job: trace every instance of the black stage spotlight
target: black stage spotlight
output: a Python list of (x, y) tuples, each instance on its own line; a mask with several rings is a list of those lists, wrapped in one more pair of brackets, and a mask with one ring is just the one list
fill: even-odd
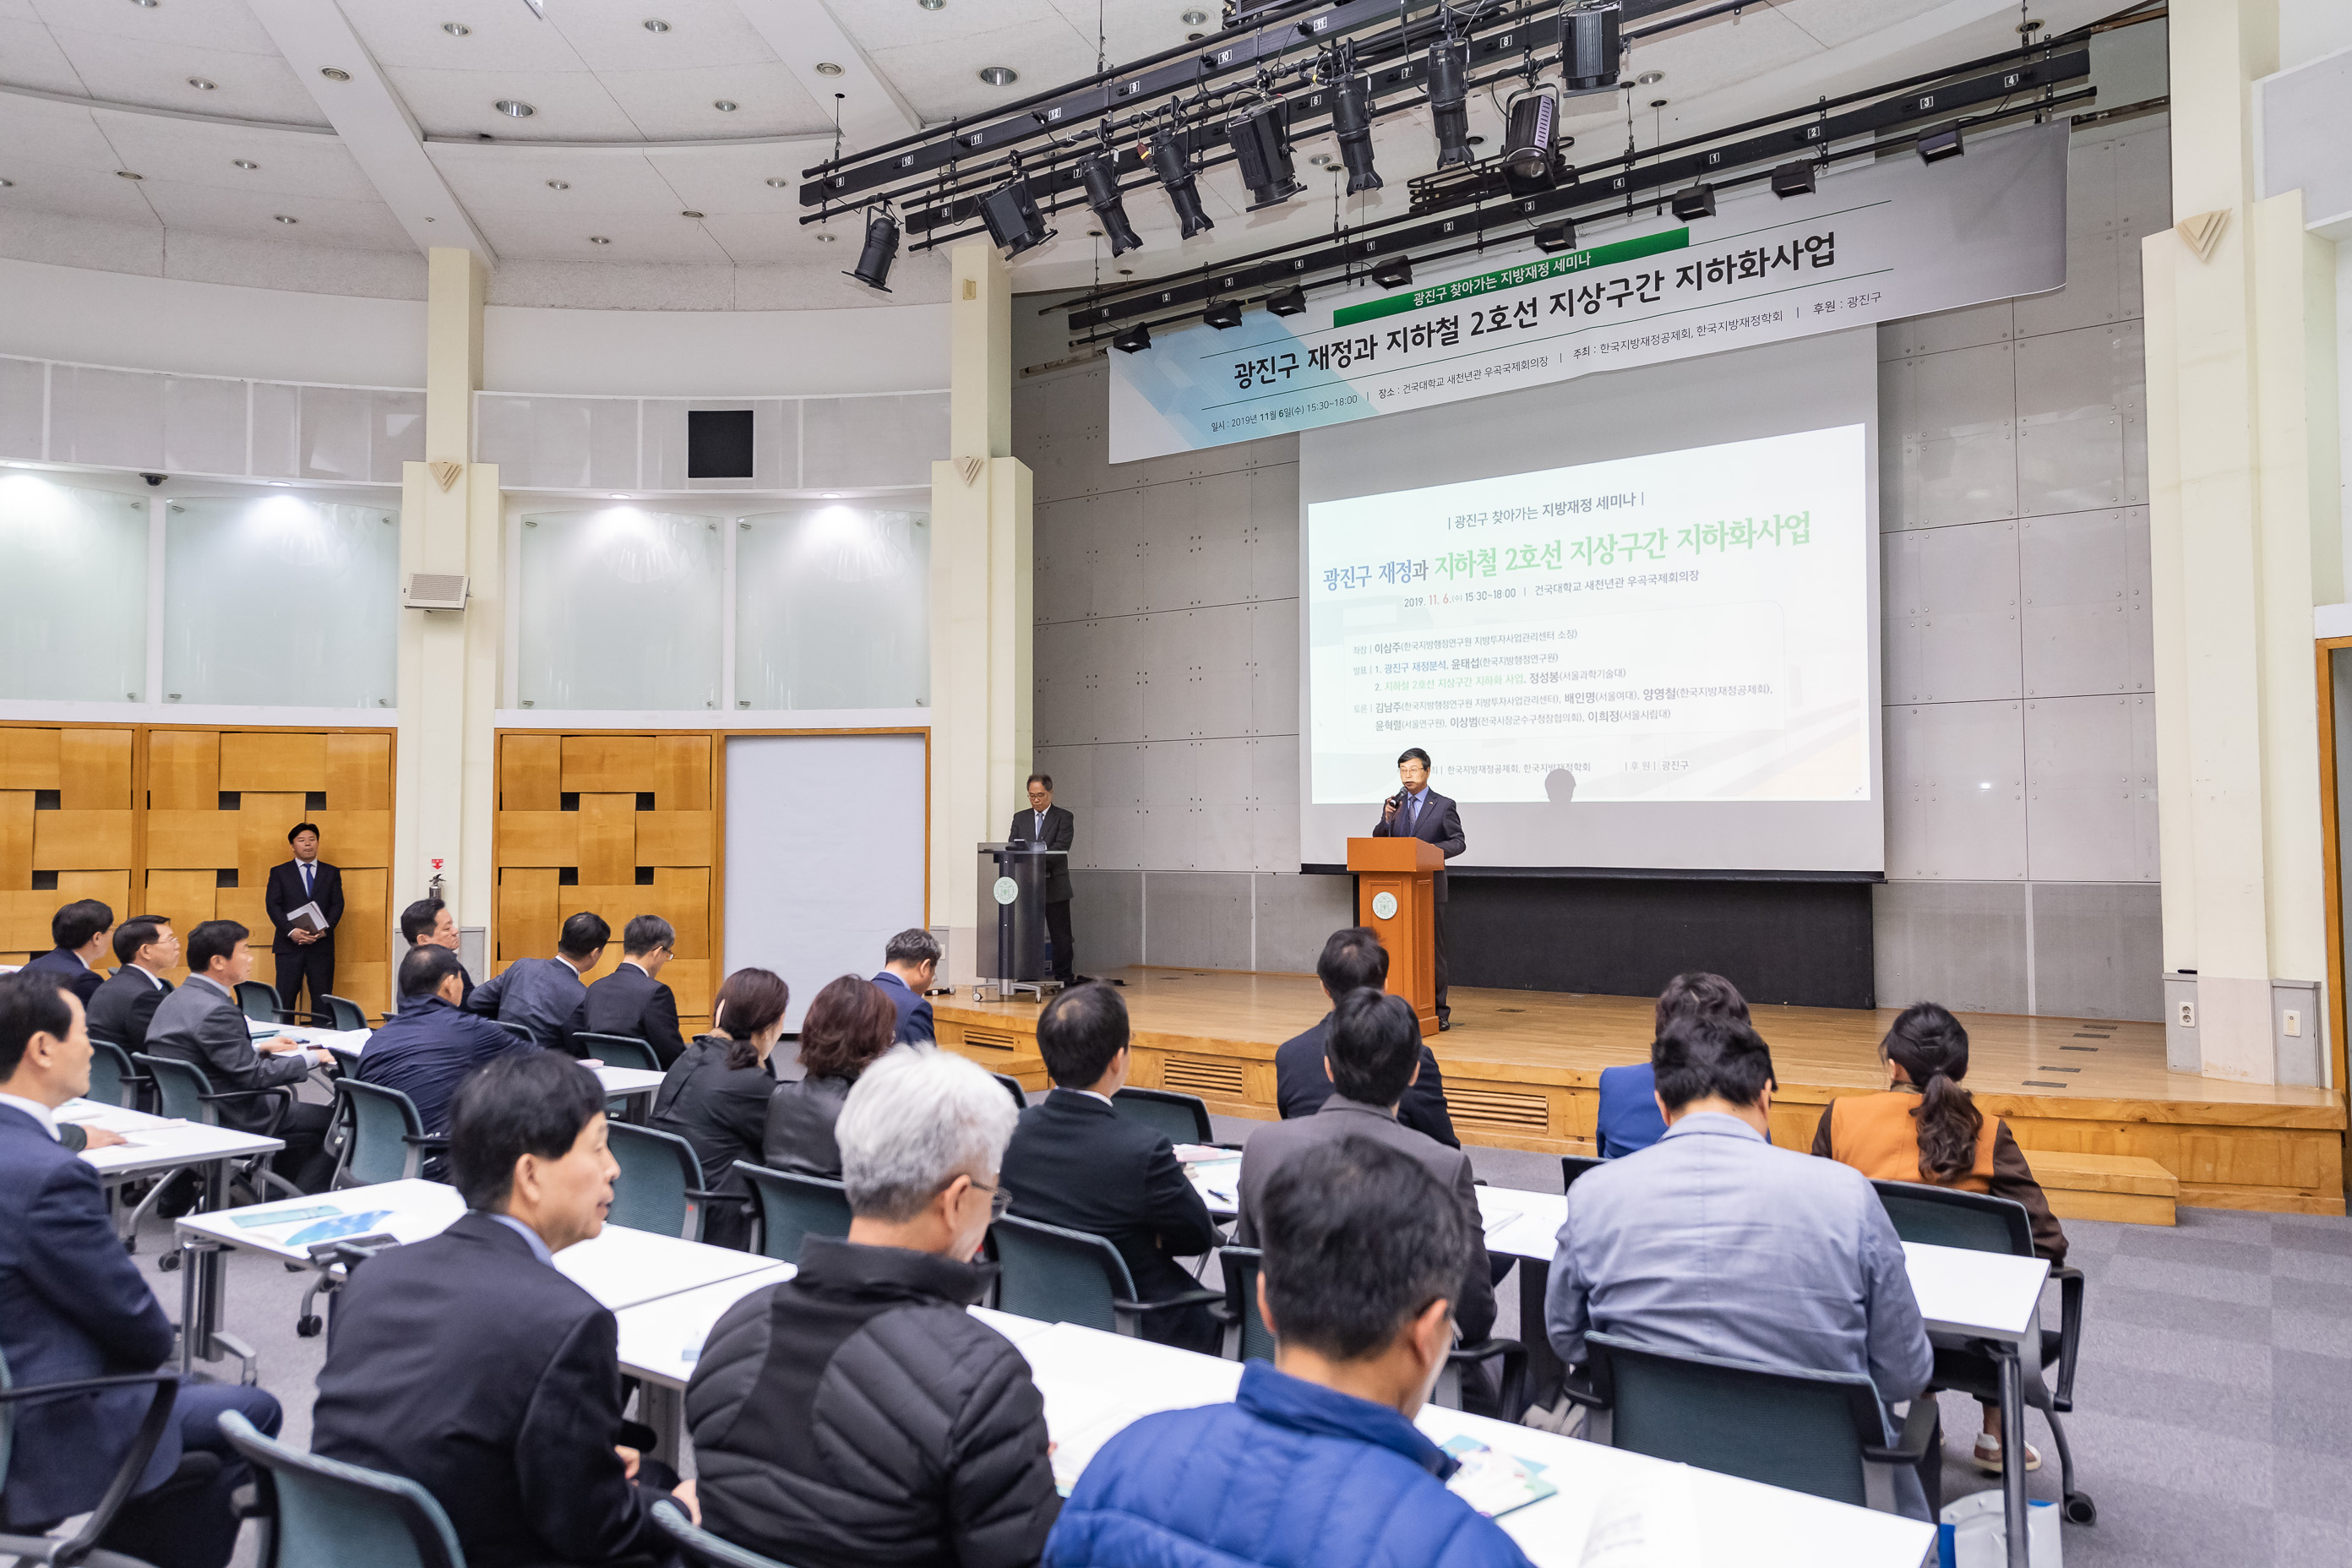
[(992, 238), (1009, 258), (1050, 239), (1055, 231), (1048, 228), (1028, 189), (1024, 177), (1016, 169), (1012, 179), (1003, 185), (982, 195), (980, 202), (982, 216)]
[(1285, 202), (1306, 187), (1292, 176), (1294, 167), (1287, 136), (1286, 104), (1276, 100), (1238, 112), (1224, 121), (1224, 133), (1235, 153), (1239, 174), (1255, 198), (1249, 210), (1257, 210)]
[(887, 279), (899, 248), (900, 230), (898, 223), (885, 208), (869, 209), (864, 244), (855, 267), (845, 274), (875, 289), (887, 292)]
[(1715, 189), (1711, 184), (1701, 183), (1672, 195), (1670, 205), (1674, 216), (1685, 222), (1716, 215)]
[(1916, 149), (1924, 163), (1932, 163), (1949, 158), (1963, 155), (1965, 151), (1960, 128), (1956, 124), (1943, 130), (1924, 134), (1917, 141)]
[(1554, 154), (1557, 132), (1557, 97), (1549, 89), (1522, 92), (1509, 102), (1503, 163), (1510, 190), (1516, 195), (1531, 195), (1551, 187), (1555, 184)]
[(1151, 141), (1149, 161), (1154, 176), (1163, 186), (1180, 220), (1181, 238), (1187, 239), (1213, 227), (1213, 223), (1202, 207), (1197, 193), (1195, 172), (1172, 131), (1163, 130)]
[(1572, 94), (1602, 90), (1617, 86), (1621, 61), (1620, 8), (1614, 0), (1589, 0), (1564, 14), (1561, 62), (1565, 89)]
[(1563, 220), (1559, 224), (1537, 229), (1533, 237), (1538, 249), (1549, 253), (1557, 253), (1574, 249), (1576, 246), (1576, 228), (1572, 220)]
[(1360, 74), (1342, 78), (1333, 85), (1333, 122), (1342, 160), (1349, 174), (1348, 195), (1381, 188), (1384, 183), (1375, 169), (1371, 135), (1371, 97), (1369, 79)]
[(1443, 39), (1431, 45), (1427, 58), (1428, 100), (1439, 149), (1437, 163), (1440, 169), (1453, 163), (1469, 164), (1473, 160), (1467, 140), (1467, 44)]
[(1269, 313), (1278, 317), (1285, 317), (1302, 313), (1308, 308), (1304, 288), (1295, 287), (1287, 290), (1268, 296), (1264, 303)]
[(1113, 257), (1142, 247), (1123, 208), (1121, 195), (1110, 156), (1097, 153), (1081, 160), (1079, 165), (1087, 205), (1094, 212), (1109, 239)]
[(1381, 287), (1392, 289), (1411, 286), (1412, 279), (1412, 265), (1409, 258), (1400, 257), (1375, 266), (1370, 274), (1372, 280)]
[(1215, 300), (1209, 303), (1203, 311), (1203, 321), (1212, 327), (1222, 330), (1238, 327), (1242, 322), (1243, 310), (1240, 303), (1231, 300)]
[(1776, 166), (1770, 174), (1770, 188), (1775, 195), (1783, 199), (1814, 193), (1816, 186), (1816, 163), (1810, 159), (1794, 161)]
[(1151, 340), (1147, 323), (1140, 323), (1111, 338), (1111, 346), (1122, 352), (1131, 353), (1150, 348)]

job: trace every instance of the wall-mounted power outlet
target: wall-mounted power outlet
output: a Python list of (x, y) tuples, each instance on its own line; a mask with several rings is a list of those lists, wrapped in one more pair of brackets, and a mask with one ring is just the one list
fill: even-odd
[(2183, 1001), (2178, 1004), (2178, 1022), (2180, 1027), (2192, 1029), (2197, 1026), (2195, 1015), (2196, 1005), (2193, 1001)]
[(2298, 1009), (2282, 1009), (2282, 1032), (2288, 1037), (2300, 1037), (2303, 1033), (2303, 1013)]

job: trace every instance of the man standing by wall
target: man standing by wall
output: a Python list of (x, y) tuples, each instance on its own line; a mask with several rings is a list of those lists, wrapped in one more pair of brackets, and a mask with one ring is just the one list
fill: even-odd
[[(1383, 803), (1381, 817), (1371, 830), (1372, 837), (1412, 837), (1435, 844), (1448, 859), (1464, 853), (1466, 844), (1455, 802), (1429, 788), (1431, 761), (1427, 752), (1418, 747), (1406, 750), (1398, 760), (1402, 789)], [(1433, 876), (1435, 1012), (1441, 1032), (1450, 1028), (1446, 928), (1447, 873), (1441, 868)]]
[[(1008, 842), (1030, 841), (1054, 850), (1069, 851), (1074, 845), (1074, 816), (1068, 809), (1054, 805), (1052, 776), (1033, 773), (1025, 782), (1030, 809), (1016, 812), (1006, 837)], [(1074, 890), (1066, 856), (1050, 864), (1044, 896), (1044, 914), (1050, 945), (1053, 978), (1066, 984), (1075, 982), (1070, 907)]]
[[(339, 868), (319, 859), (320, 832), (316, 824), (299, 823), (288, 835), (295, 858), (270, 869), (264, 902), (275, 931), (272, 948), (280, 1008), (289, 1015), (307, 981), (314, 1022), (325, 1026), (333, 1021), (322, 999), (333, 991), (335, 963), (333, 932), (345, 910)], [(293, 917), (314, 903), (320, 918), (316, 923)]]

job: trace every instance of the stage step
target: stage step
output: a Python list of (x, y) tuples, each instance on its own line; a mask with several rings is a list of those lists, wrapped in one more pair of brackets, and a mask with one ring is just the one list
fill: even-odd
[(2179, 1191), (2179, 1179), (2156, 1161), (2146, 1157), (2034, 1150), (2027, 1152), (2027, 1159), (2053, 1211), (2060, 1218), (2080, 1218), (2173, 1226)]

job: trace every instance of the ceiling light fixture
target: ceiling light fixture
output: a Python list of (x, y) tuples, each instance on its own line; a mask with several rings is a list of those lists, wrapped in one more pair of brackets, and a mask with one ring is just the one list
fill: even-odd
[(259, 166), (256, 161), (241, 158), (233, 160), (234, 166), (242, 170), (250, 171), (257, 170)]
[(1224, 136), (1234, 150), (1239, 175), (1255, 198), (1249, 209), (1255, 211), (1282, 204), (1306, 187), (1295, 176), (1287, 134), (1287, 112), (1285, 101), (1273, 99), (1230, 116), (1223, 123)]
[(986, 85), (1000, 88), (1010, 86), (1018, 79), (1018, 72), (1011, 68), (1001, 66), (989, 66), (981, 68), (977, 73), (980, 79)]
[(512, 118), (520, 119), (535, 115), (535, 108), (528, 102), (510, 99), (502, 99), (496, 101), (493, 106), (496, 111)]
[(1685, 222), (1716, 216), (1716, 193), (1712, 184), (1702, 183), (1675, 194), (1670, 200), (1671, 210), (1675, 217)]
[(688, 209), (681, 211), (680, 216), (685, 218), (692, 220), (700, 220), (706, 216), (702, 211)]
[(327, 79), (339, 82), (345, 82), (352, 79), (350, 72), (338, 68), (323, 68), (320, 74)]
[(771, 188), (781, 189), (788, 188), (790, 184), (789, 180), (781, 176), (771, 176), (764, 181), (765, 184)]
[(735, 112), (739, 107), (735, 100), (713, 100), (712, 107), (719, 112)]
[(1213, 227), (1213, 223), (1203, 208), (1197, 191), (1195, 171), (1175, 132), (1164, 129), (1151, 141), (1148, 162), (1155, 178), (1162, 185), (1180, 221), (1181, 238), (1187, 239)]
[(944, 8), (948, 0), (918, 0), (918, 4), (925, 10), (936, 12)]
[(200, 77), (192, 77), (186, 79), (188, 85), (199, 90), (215, 90), (216, 83)]
[(1203, 321), (1208, 325), (1220, 331), (1237, 327), (1242, 323), (1243, 309), (1238, 301), (1224, 300), (1210, 301), (1203, 312)]
[(570, 189), (569, 182), (560, 179), (550, 179), (545, 182), (548, 188), (559, 191)]
[(1770, 188), (1775, 195), (1782, 199), (1814, 193), (1816, 186), (1816, 165), (1811, 160), (1797, 160), (1775, 166), (1770, 175)]
[(1305, 312), (1307, 308), (1307, 297), (1303, 287), (1295, 287), (1290, 289), (1268, 296), (1264, 303), (1269, 313), (1281, 318)]
[(1469, 164), (1472, 161), (1467, 132), (1467, 44), (1444, 38), (1431, 45), (1426, 58), (1427, 98), (1438, 146), (1437, 166), (1442, 169), (1453, 163)]
[(1370, 275), (1373, 282), (1381, 287), (1391, 289), (1409, 287), (1412, 281), (1412, 271), (1410, 258), (1398, 258), (1375, 267)]
[(828, 77), (837, 77), (844, 74), (844, 68), (840, 64), (830, 61), (820, 61), (814, 68), (817, 74)]
[(282, 225), (292, 226), (299, 222), (297, 217), (286, 215), (274, 215), (275, 221)]
[(119, 170), (115, 172), (118, 177), (136, 181), (143, 179), (142, 175), (137, 173), (125, 170)]
[(1531, 195), (1553, 186), (1556, 173), (1554, 165), (1558, 104), (1556, 96), (1548, 87), (1519, 94), (1509, 101), (1507, 132), (1502, 157), (1509, 187), (1514, 195)]
[(1923, 162), (1930, 164), (1964, 154), (1965, 149), (1960, 126), (1955, 124), (1942, 130), (1924, 134), (1917, 140), (1916, 149)]
[(589, 243), (598, 246), (608, 246), (613, 242), (608, 237), (599, 236), (591, 236), (587, 237)]
[(132, 0), (133, 4), (142, 8), (155, 8), (160, 4), (160, 0)]
[(626, 500), (632, 498), (623, 493), (608, 493), (608, 499), (619, 500)]
[(1188, 9), (1181, 14), (1180, 20), (1187, 26), (1202, 26), (1208, 21), (1206, 13), (1198, 9)]
[(1008, 181), (980, 197), (981, 215), (992, 240), (1010, 258), (1049, 240), (1055, 231), (1048, 226), (1028, 188), (1025, 177), (1015, 163)]
[(1345, 76), (1334, 84), (1332, 102), (1333, 124), (1340, 153), (1349, 174), (1348, 195), (1381, 188), (1384, 183), (1375, 169), (1371, 132), (1371, 91), (1369, 79), (1361, 74)]
[(1534, 235), (1534, 242), (1538, 249), (1549, 254), (1555, 254), (1574, 249), (1576, 246), (1576, 228), (1572, 220), (1564, 219), (1557, 225), (1537, 229)]
[(671, 30), (670, 24), (664, 20), (656, 18), (647, 18), (642, 24), (644, 29), (654, 34), (664, 34)]
[(15, 181), (0, 176), (0, 189), (10, 188), (14, 186)]
[[(1618, 85), (1622, 54), (1621, 37), (1621, 7), (1612, 0), (1590, 0), (1566, 12), (1561, 18), (1561, 68), (1563, 90), (1578, 94), (1603, 90)], [(1653, 71), (1648, 79), (1652, 85), (1664, 77)]]
[(453, 21), (443, 24), (441, 30), (452, 37), (462, 37), (469, 35), (472, 29), (465, 23)]
[(1664, 79), (1664, 75), (1662, 71), (1652, 70), (1641, 73), (1636, 79), (1636, 85), (1643, 87), (1649, 87), (1657, 85)]
[(1152, 342), (1147, 323), (1139, 323), (1134, 327), (1114, 336), (1111, 341), (1112, 346), (1123, 353), (1133, 353), (1148, 349)]
[(819, 228), (813, 237), (818, 243), (835, 243), (838, 237), (829, 229)]
[(887, 279), (899, 247), (900, 232), (898, 221), (886, 205), (869, 209), (865, 237), (860, 255), (854, 268), (845, 274), (872, 289), (888, 293)]
[(1111, 157), (1098, 153), (1079, 160), (1078, 169), (1084, 187), (1086, 205), (1096, 214), (1110, 241), (1113, 257), (1143, 247), (1126, 214)]

